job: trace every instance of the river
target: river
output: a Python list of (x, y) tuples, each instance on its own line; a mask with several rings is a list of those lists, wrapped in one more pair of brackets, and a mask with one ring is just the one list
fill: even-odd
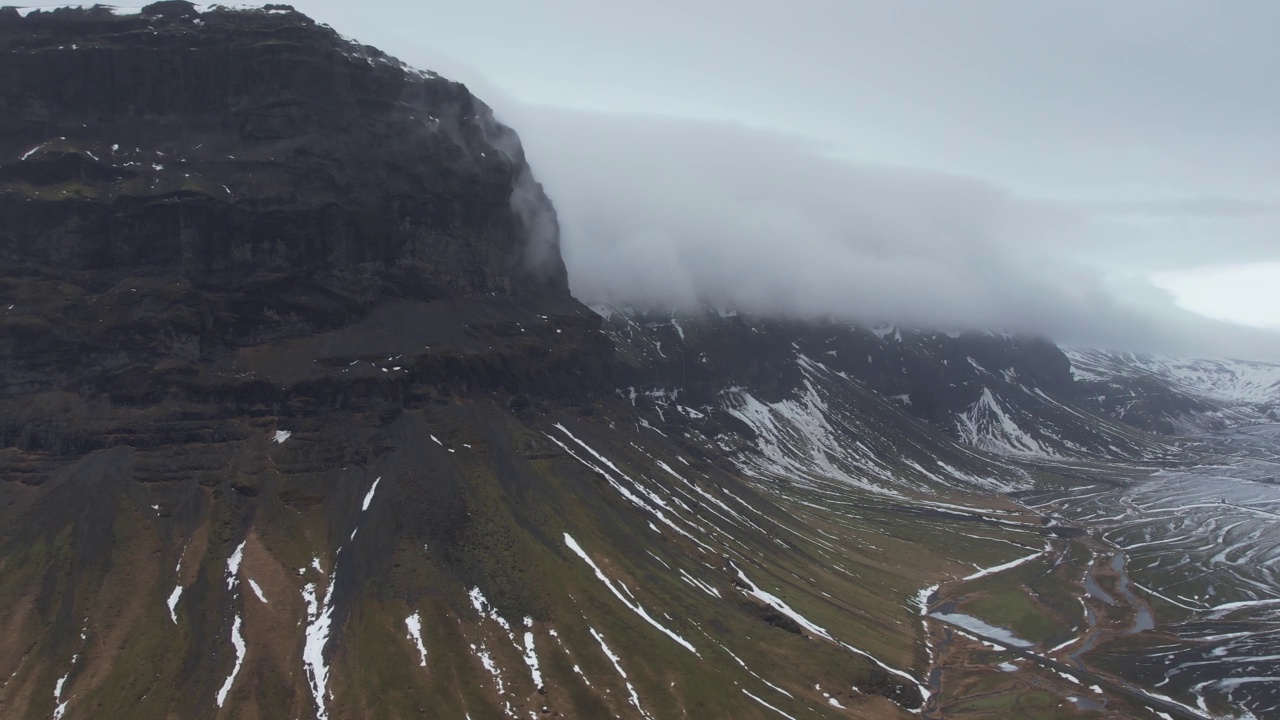
[(1204, 714), (1231, 714), (1239, 717), (1280, 718), (1280, 424), (1231, 430), (1201, 438), (1187, 446), (1193, 462), (1181, 468), (1162, 470), (1133, 483), (1103, 483), (1060, 492), (1028, 493), (1022, 501), (1088, 530), (1108, 548), (1112, 556), (1101, 558), (1121, 580), (1114, 598), (1087, 576), (1084, 583), (1095, 599), (1110, 604), (1121, 602), (1139, 608), (1132, 634), (1153, 630), (1165, 634), (1159, 644), (1124, 654), (1127, 677), (1141, 686), (1198, 707)]

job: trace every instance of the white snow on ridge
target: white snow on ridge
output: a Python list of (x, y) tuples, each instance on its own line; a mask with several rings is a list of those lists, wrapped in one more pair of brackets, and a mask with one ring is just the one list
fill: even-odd
[[(233, 621), (231, 641), (236, 651), (236, 663), (218, 693), (216, 700), (217, 706), (221, 708), (242, 666), (246, 650), (246, 644), (241, 631), (242, 621), (238, 611)], [(234, 591), (238, 598), (239, 571), (247, 541), (242, 541), (235, 549), (228, 559), (226, 567), (226, 580), (228, 590)], [(173, 613), (172, 606), (176, 605), (177, 595), (182, 588), (178, 588), (170, 598), (172, 615), (176, 625), (176, 617)], [(254, 583), (254, 588), (261, 598), (261, 594)]]
[(688, 584), (705, 592), (709, 595), (718, 598), (722, 597), (718, 589), (700, 580), (691, 576), (682, 568), (679, 568), (679, 576)]
[(722, 392), (722, 400), (725, 410), (752, 428), (758, 438), (756, 444), (763, 458), (744, 458), (744, 470), (758, 475), (761, 471), (795, 481), (815, 474), (842, 481), (849, 485), (880, 494), (901, 495), (895, 491), (851, 474), (835, 464), (832, 459), (837, 458), (890, 482), (895, 481), (891, 473), (880, 472), (873, 457), (861, 458), (853, 455), (855, 449), (842, 439), (826, 417), (827, 407), (810, 381), (806, 380), (804, 388), (797, 398), (768, 403), (760, 401), (744, 388), (729, 388)]
[(1167, 381), (1177, 389), (1187, 394), (1229, 404), (1259, 405), (1280, 404), (1280, 364), (1224, 359), (1200, 359), (1064, 348), (1076, 379), (1106, 382), (1117, 378), (1146, 375)]
[(1057, 452), (1043, 444), (1023, 429), (1011, 418), (988, 388), (984, 386), (982, 394), (966, 412), (956, 416), (956, 423), (961, 439), (968, 444), (983, 450), (997, 454), (1039, 457), (1057, 457)]
[(679, 324), (673, 316), (670, 321), (671, 324), (677, 332), (682, 342), (685, 341), (685, 335), (683, 329)]
[(1220, 619), (1225, 617), (1234, 611), (1240, 609), (1276, 605), (1280, 604), (1280, 598), (1267, 598), (1267, 599), (1244, 601), (1232, 602), (1208, 608), (1211, 613), (1209, 616), (1212, 619)]
[(751, 693), (744, 688), (739, 689), (750, 698), (759, 704), (790, 720), (798, 720), (794, 717), (768, 703), (762, 699)]
[(648, 713), (644, 711), (640, 704), (639, 698), (626, 673), (621, 666), (619, 657), (609, 648), (604, 639), (594, 628), (589, 627), (590, 634), (596, 639), (605, 655), (607, 656), (626, 685), (629, 692), (631, 702), (642, 715), (647, 718), (651, 717)]
[(470, 647), (480, 660), (482, 664), (495, 680), (498, 695), (503, 695), (505, 692), (505, 684), (503, 680), (500, 668), (498, 668), (487, 648), (482, 641), (478, 649), (473, 643)]
[[(553, 435), (543, 434), (573, 458), (601, 476), (626, 499), (636, 506), (653, 514), (658, 520), (671, 529), (709, 552), (715, 552), (712, 548), (678, 525), (661, 510), (665, 510), (674, 513), (669, 504), (655, 493), (630, 479), (626, 474), (621, 472), (613, 463), (572, 434), (561, 424), (557, 423), (554, 427), (558, 429), (602, 464), (600, 466), (579, 455)], [(623, 482), (628, 482), (638, 492), (632, 492)]]
[(1003, 564), (980, 570), (961, 579), (967, 581), (977, 579), (1008, 570), (1039, 558), (1043, 556), (1053, 548), (1047, 544), (1046, 549), (1024, 557), (1013, 560)]
[(176, 615), (176, 607), (184, 588), (178, 584), (174, 589), (168, 599), (167, 603), (171, 618), (175, 625), (177, 624)]
[(902, 338), (900, 330), (894, 325), (882, 325), (869, 328), (867, 329), (875, 335), (878, 339), (882, 341), (888, 336), (892, 335), (895, 341), (901, 342)]
[(634, 603), (623, 595), (582, 548), (573, 537), (566, 532), (563, 537), (567, 546), (590, 566), (595, 574), (618, 599), (627, 607), (655, 628), (694, 654), (698, 654), (695, 648), (682, 637), (658, 623), (638, 603)]
[(316, 716), (318, 720), (328, 720), (328, 712), (326, 703), (327, 689), (327, 681), (329, 670), (323, 654), (329, 638), (332, 612), (331, 597), (336, 578), (336, 571), (328, 584), (323, 600), (318, 598), (316, 585), (310, 582), (303, 588), (302, 595), (307, 605), (307, 623), (303, 654), (304, 668), (316, 708)]
[(532, 618), (526, 617), (524, 620), (526, 628), (524, 635), (524, 661), (529, 666), (531, 674), (535, 687), (540, 690), (544, 688), (543, 678), (540, 669), (540, 665), (536, 654), (534, 642), (534, 635), (531, 629), (532, 625)]
[[(938, 462), (942, 474), (915, 462), (919, 475), (904, 472), (879, 445), (897, 439), (876, 437), (882, 430), (876, 416), (863, 414), (849, 400), (869, 393), (859, 382), (797, 351), (795, 362), (804, 375), (803, 384), (790, 396), (775, 402), (763, 402), (744, 387), (731, 387), (721, 391), (720, 402), (724, 410), (748, 425), (754, 431), (757, 453), (739, 454), (734, 460), (745, 473), (757, 477), (782, 477), (792, 482), (822, 482), (832, 480), (882, 495), (902, 497), (902, 489), (936, 490), (936, 484), (1002, 490), (1012, 489), (1016, 486), (998, 477), (981, 477)], [(961, 444), (958, 449), (973, 452)]]
[(21, 161), (25, 161), (35, 153), (44, 147), (45, 143), (41, 143), (41, 144), (34, 147), (29, 150), (22, 155), (19, 159)]
[(823, 628), (817, 625), (795, 611), (779, 598), (761, 589), (747, 577), (741, 569), (735, 567), (739, 577), (749, 588), (746, 593), (753, 596), (782, 613), (810, 632), (825, 639), (834, 641), (833, 637)]
[(241, 618), (238, 613), (234, 620), (232, 630), (232, 642), (236, 651), (236, 659), (234, 667), (219, 691), (215, 702), (219, 708), (223, 707), (226, 698), (242, 666), (246, 650), (246, 644), (241, 631)]
[(382, 476), (377, 477), (364, 498), (362, 505), (362, 512), (367, 511), (370, 505)]
[(243, 558), (243, 552), (246, 544), (243, 540), (233, 552), (227, 561), (226, 576), (227, 586), (229, 590), (233, 589), (238, 582), (238, 571)]
[(424, 644), (421, 632), (422, 626), (420, 614), (416, 612), (406, 618), (405, 622), (407, 627), (407, 638), (414, 642), (417, 649), (420, 655), (420, 667), (427, 667), (427, 651)]
[(281, 430), (276, 430), (270, 442), (282, 444), (291, 437), (292, 433), (291, 431)]
[(251, 577), (248, 581), (251, 588), (260, 601), (265, 604), (269, 604), (260, 586)]
[(474, 608), (483, 617), (487, 617), (497, 623), (502, 629), (529, 669), (532, 682), (535, 688), (542, 691), (544, 684), (539, 662), (534, 645), (533, 619), (527, 616), (522, 619), (526, 631), (523, 636), (523, 644), (518, 641), (510, 623), (498, 613), (479, 588), (475, 587), (468, 594)]
[(784, 601), (761, 589), (746, 577), (742, 570), (735, 567), (740, 579), (750, 587), (747, 593), (759, 599), (790, 618), (814, 634), (838, 644), (851, 652), (866, 658), (884, 670), (916, 685), (925, 700), (929, 697), (930, 692), (927, 686), (906, 672), (888, 665), (870, 653), (833, 637), (823, 628), (810, 621), (789, 607)]
[[(53, 720), (61, 720), (66, 710), (70, 700), (62, 701), (62, 694), (66, 683), (75, 667), (79, 657), (79, 652), (72, 656), (69, 670), (56, 682), (54, 690), (54, 698), (56, 705), (53, 715)], [(82, 640), (86, 637), (82, 632), (81, 638)]]

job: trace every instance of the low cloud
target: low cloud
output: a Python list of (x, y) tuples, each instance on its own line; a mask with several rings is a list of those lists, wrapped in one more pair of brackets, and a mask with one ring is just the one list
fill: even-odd
[[(906, 168), (861, 164), (833, 157), (822, 145), (786, 135), (727, 124), (660, 117), (601, 114), (506, 105), (502, 118), (519, 130), (536, 173), (557, 206), (563, 233), (562, 246), (573, 292), (584, 301), (678, 310), (715, 306), (778, 316), (839, 318), (857, 322), (1034, 333), (1062, 342), (1133, 350), (1280, 359), (1280, 334), (1200, 317), (1177, 307), (1171, 295), (1145, 281), (1143, 272), (1201, 260), (1207, 252), (1225, 252), (1184, 226), (1160, 237), (1149, 224), (1191, 214), (1199, 221), (1256, 222), (1260, 239), (1276, 219), (1268, 206), (1224, 199), (1091, 205), (1021, 197), (998, 185), (971, 178)], [(1273, 242), (1238, 242), (1231, 259), (1256, 259), (1276, 252)], [(1145, 266), (1143, 252), (1159, 252)]]
[[(298, 7), (413, 64), (465, 82), (521, 134), (535, 172), (557, 205), (571, 284), (580, 298), (683, 309), (709, 303), (770, 313), (945, 327), (997, 328), (1042, 334), (1063, 342), (1131, 349), (1280, 359), (1280, 335), (1196, 316), (1148, 281), (1199, 276), (1214, 269), (1279, 263), (1280, 102), (1270, 89), (1280, 5), (1270, 0), (1240, 0), (1227, 13), (1214, 4), (1092, 0), (1070, 3), (887, 3), (868, 0), (784, 5), (747, 0), (726, 14), (721, 3), (699, 0), (618, 6), (578, 0), (549, 4), (496, 2), (411, 6), (378, 0), (359, 4), (300, 0)], [(1221, 301), (1195, 306), (1228, 308), (1232, 318), (1257, 303), (1227, 283)], [(721, 123), (593, 112), (609, 110), (737, 120), (770, 132)], [(946, 170), (939, 172), (871, 164), (867, 161)], [(530, 101), (591, 112), (529, 107)]]

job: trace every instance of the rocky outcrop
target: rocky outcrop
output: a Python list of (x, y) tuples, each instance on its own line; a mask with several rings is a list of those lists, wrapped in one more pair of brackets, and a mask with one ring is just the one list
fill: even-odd
[(550, 397), (574, 402), (609, 389), (606, 342), (596, 331), (596, 318), (569, 296), (553, 208), (525, 161), (518, 137), (461, 84), (411, 68), (371, 47), (361, 46), (285, 6), (199, 12), (188, 2), (159, 2), (129, 16), (102, 8), (0, 13), (0, 344), (0, 475), (41, 483), (61, 459), (121, 444), (137, 447), (241, 436), (266, 418), (341, 411), (370, 412), (383, 419), (443, 397), (496, 392), (500, 403)]
[(68, 270), (173, 272), (205, 287), (237, 287), (268, 276), (305, 276), (331, 284), (359, 286), (366, 295), (393, 293), (423, 298), (529, 289), (567, 295), (565, 272), (558, 253), (551, 206), (534, 182), (515, 136), (460, 84), (413, 69), (288, 9), (196, 12), (188, 2), (161, 2), (136, 15), (117, 16), (105, 9), (67, 9), (0, 18), (0, 160), (0, 209), (7, 221), (0, 233), (0, 261), (38, 263)]
[[(357, 323), (388, 302), (438, 302), (453, 298), (486, 297), (491, 309), (508, 300), (510, 312), (549, 301), (573, 315), (580, 310), (569, 298), (553, 208), (525, 162), (518, 138), (461, 84), (409, 68), (371, 47), (358, 45), (287, 7), (199, 12), (186, 2), (159, 2), (134, 15), (116, 15), (104, 8), (0, 13), (0, 265), (1, 397), (52, 391), (152, 398), (184, 386), (240, 349), (330, 331)], [(358, 357), (366, 348), (352, 347), (339, 353)]]

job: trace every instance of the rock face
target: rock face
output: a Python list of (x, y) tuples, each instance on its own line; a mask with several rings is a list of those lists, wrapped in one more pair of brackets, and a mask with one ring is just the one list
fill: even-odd
[[(525, 161), (517, 137), (460, 84), (408, 68), (378, 51), (352, 42), (282, 5), (256, 11), (211, 10), (200, 14), (186, 2), (160, 2), (135, 15), (117, 16), (105, 8), (0, 13), (0, 261), (3, 333), (10, 341), (0, 353), (1, 393), (8, 397), (42, 391), (149, 396), (169, 394), (241, 348), (345, 327), (389, 302), (431, 302), (483, 296), (511, 308), (552, 301), (571, 308), (553, 209)], [(368, 345), (341, 351), (356, 356), (373, 347)]]
[[(149, 5), (139, 16), (116, 16), (106, 9), (58, 11), (0, 18), (0, 155), (5, 161), (0, 197), (6, 222), (0, 246), (2, 261), (40, 263), (70, 270), (174, 272), (201, 286), (235, 287), (277, 275), (306, 276), (318, 283), (361, 286), (364, 294), (397, 293), (422, 298), (531, 289), (568, 294), (555, 234), (536, 215), (554, 216), (548, 202), (534, 183), (514, 135), (460, 84), (409, 69), (372, 48), (361, 47), (289, 10), (196, 13), (186, 2)], [(513, 211), (512, 195), (532, 196), (528, 218)], [(373, 274), (387, 287), (366, 287)]]
[(605, 330), (615, 344), (613, 375), (639, 407), (675, 402), (703, 410), (720, 405), (727, 393), (743, 387), (762, 403), (775, 404), (803, 395), (815, 365), (894, 405), (894, 410), (871, 423), (882, 426), (893, 425), (892, 414), (911, 416), (952, 438), (997, 454), (1038, 457), (1084, 455), (1117, 459), (1161, 457), (1165, 450), (1160, 440), (1107, 414), (1097, 413), (1086, 393), (1073, 378), (1071, 361), (1049, 340), (983, 332), (934, 332), (888, 326), (871, 328), (832, 321), (790, 321), (714, 312), (682, 317), (601, 307), (596, 309), (607, 317)]

